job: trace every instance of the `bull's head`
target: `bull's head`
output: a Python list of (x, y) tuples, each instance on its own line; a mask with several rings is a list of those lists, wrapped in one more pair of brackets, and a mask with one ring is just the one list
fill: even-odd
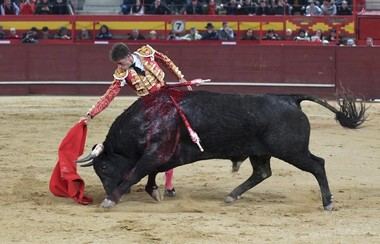
[[(86, 163), (81, 165), (83, 167), (93, 166), (96, 173), (99, 177), (102, 183), (108, 197), (112, 196), (112, 195), (117, 188), (123, 181), (123, 180), (133, 166), (133, 164), (129, 164), (127, 159), (123, 156), (114, 152), (108, 152), (102, 144), (97, 144), (93, 149), (91, 153), (85, 157), (77, 161), (77, 163)], [(120, 199), (114, 199), (117, 201)]]

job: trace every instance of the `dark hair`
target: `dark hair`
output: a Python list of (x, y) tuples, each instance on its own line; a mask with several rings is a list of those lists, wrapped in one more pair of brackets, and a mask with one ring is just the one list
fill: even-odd
[(118, 61), (126, 57), (130, 54), (130, 51), (127, 45), (123, 43), (115, 43), (111, 49), (110, 53), (110, 57), (111, 61), (117, 62)]

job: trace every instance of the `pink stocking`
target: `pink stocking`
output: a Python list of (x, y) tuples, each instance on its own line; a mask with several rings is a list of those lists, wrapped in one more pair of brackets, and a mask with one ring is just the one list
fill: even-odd
[(173, 188), (173, 184), (172, 182), (174, 170), (172, 169), (171, 169), (165, 172), (165, 189), (172, 190)]

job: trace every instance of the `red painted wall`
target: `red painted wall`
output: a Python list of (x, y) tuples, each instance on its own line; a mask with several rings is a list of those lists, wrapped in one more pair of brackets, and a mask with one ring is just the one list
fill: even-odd
[[(380, 48), (320, 46), (220, 45), (201, 43), (197, 45), (191, 45), (184, 43), (156, 43), (154, 47), (168, 55), (179, 66), (188, 79), (197, 78), (211, 78), (213, 82), (281, 83), (322, 84), (341, 84), (357, 93), (362, 94), (369, 98), (380, 98), (380, 92)], [(74, 45), (25, 45), (0, 45), (0, 83), (6, 81), (95, 81), (111, 81), (115, 66), (109, 62), (108, 55), (109, 45), (78, 44)], [(102, 94), (108, 85), (4, 85), (0, 86), (0, 94)], [(327, 96), (335, 94), (335, 88), (299, 88), (256, 86), (205, 86), (200, 89), (227, 92), (252, 93), (263, 92), (286, 93), (304, 93)], [(122, 94), (132, 94), (129, 88), (125, 88)], [(174, 76), (168, 75), (166, 81), (175, 81)], [(140, 45), (129, 45), (132, 50)]]
[(367, 15), (369, 16), (362, 15), (364, 16), (358, 16), (357, 21), (357, 25), (358, 39), (363, 40), (364, 40), (368, 37), (372, 37), (375, 40), (380, 40), (380, 27), (379, 29), (380, 23), (380, 16), (372, 15)]

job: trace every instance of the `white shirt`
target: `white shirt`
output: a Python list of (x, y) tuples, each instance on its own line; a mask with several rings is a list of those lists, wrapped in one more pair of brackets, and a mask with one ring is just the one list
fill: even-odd
[(140, 59), (136, 54), (132, 54), (133, 59), (133, 63), (135, 66), (136, 67), (142, 70), (143, 71), (145, 71), (144, 67)]

